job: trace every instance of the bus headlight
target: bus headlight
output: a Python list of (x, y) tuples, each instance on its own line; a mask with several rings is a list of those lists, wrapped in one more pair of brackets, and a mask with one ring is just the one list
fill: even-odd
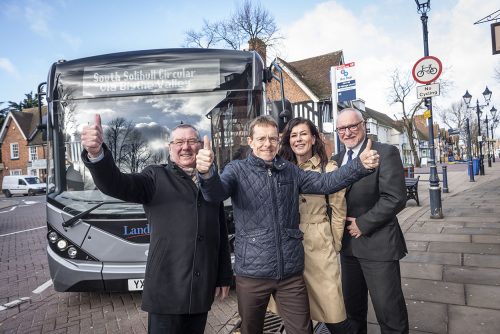
[(48, 238), (51, 243), (55, 243), (57, 241), (58, 237), (57, 233), (53, 231), (49, 233)]
[(72, 247), (69, 247), (67, 252), (69, 257), (73, 259), (76, 257), (77, 253), (77, 249), (75, 247), (71, 246)]
[(62, 239), (61, 239), (57, 242), (57, 246), (59, 250), (64, 250), (67, 246), (68, 244), (66, 240)]

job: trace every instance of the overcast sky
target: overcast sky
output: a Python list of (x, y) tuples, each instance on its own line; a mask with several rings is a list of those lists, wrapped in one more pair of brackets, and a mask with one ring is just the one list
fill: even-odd
[[(68, 60), (99, 54), (133, 50), (179, 47), (184, 43), (184, 31), (201, 27), (204, 19), (214, 21), (226, 18), (235, 8), (239, 1), (181, 1), (159, 0), (155, 1), (35, 0), (0, 0), (0, 101), (21, 101), (26, 93), (36, 90), (38, 83), (45, 81), (49, 66), (60, 58)], [(357, 95), (366, 101), (367, 106), (392, 116), (400, 111), (397, 106), (390, 106), (387, 98), (391, 73), (397, 68), (403, 73), (410, 71), (414, 63), (423, 56), (422, 27), (414, 0), (341, 0), (331, 1), (309, 0), (274, 0), (261, 2), (274, 16), (285, 39), (278, 55), (286, 60), (292, 61), (340, 50), (344, 52), (345, 62), (356, 62)], [(445, 96), (434, 98), (435, 103), (441, 108), (447, 108), (452, 103), (460, 100), (466, 89), (482, 103), (482, 93), (487, 85), (493, 93), (492, 104), (500, 110), (500, 82), (494, 78), (494, 67), (500, 68), (500, 55), (492, 55), (491, 46), (490, 23), (474, 25), (474, 22), (500, 9), (499, 1), (487, 0), (432, 0), (429, 15), (429, 44), (430, 54), (439, 58), (445, 67), (442, 76), (454, 84)], [(416, 101), (416, 91), (411, 98)]]

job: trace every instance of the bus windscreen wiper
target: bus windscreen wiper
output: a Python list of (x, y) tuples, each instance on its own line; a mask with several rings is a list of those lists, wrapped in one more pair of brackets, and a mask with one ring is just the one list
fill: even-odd
[(82, 212), (63, 222), (62, 225), (64, 227), (71, 227), (76, 224), (79, 220), (85, 217), (91, 212), (103, 205), (106, 204), (116, 204), (125, 203), (121, 201), (119, 203), (118, 201), (110, 202), (102, 201), (104, 202), (99, 203), (96, 205), (87, 210)]

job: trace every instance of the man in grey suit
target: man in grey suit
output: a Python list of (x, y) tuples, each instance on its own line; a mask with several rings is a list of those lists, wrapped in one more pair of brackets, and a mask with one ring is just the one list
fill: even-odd
[[(409, 333), (407, 309), (401, 287), (401, 280), (399, 260), (407, 253), (404, 237), (396, 216), (406, 205), (406, 190), (403, 167), (398, 149), (391, 145), (374, 142), (372, 147), (380, 154), (380, 165), (373, 173), (349, 186), (346, 191), (347, 211), (346, 224), (342, 244), (341, 256), (343, 292), (348, 318), (355, 333), (367, 333), (368, 292), (369, 292), (382, 333)], [(348, 108), (341, 111), (337, 121), (337, 131), (345, 149), (332, 158), (341, 166), (355, 158), (366, 146), (366, 125), (361, 113), (357, 109)]]

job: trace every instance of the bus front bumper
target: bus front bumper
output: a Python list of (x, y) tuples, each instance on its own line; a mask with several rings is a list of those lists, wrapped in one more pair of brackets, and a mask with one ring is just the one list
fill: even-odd
[(73, 260), (63, 258), (58, 255), (47, 245), (48, 262), (50, 273), (55, 291), (62, 292), (105, 291), (130, 291), (130, 286), (129, 281), (143, 280), (144, 276), (146, 263), (108, 263)]

